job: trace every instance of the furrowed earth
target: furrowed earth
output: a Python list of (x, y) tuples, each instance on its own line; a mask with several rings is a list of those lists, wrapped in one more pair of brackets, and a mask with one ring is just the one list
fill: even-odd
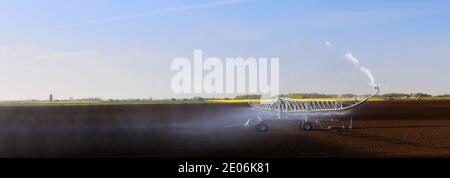
[(269, 122), (269, 132), (264, 133), (258, 132), (253, 128), (247, 129), (241, 126), (247, 119), (256, 117), (258, 113), (245, 104), (173, 104), (127, 105), (45, 106), (26, 106), (0, 107), (0, 157), (138, 157), (161, 158), (293, 158), (316, 157), (450, 157), (450, 101), (378, 101), (367, 103), (353, 113), (354, 121), (354, 130), (333, 130), (321, 131), (317, 126), (311, 133), (300, 130), (295, 120)]

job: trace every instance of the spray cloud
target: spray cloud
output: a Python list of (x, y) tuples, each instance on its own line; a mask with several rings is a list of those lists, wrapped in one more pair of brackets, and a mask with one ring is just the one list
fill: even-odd
[(374, 83), (376, 83), (375, 79), (370, 70), (365, 67), (361, 65), (360, 60), (353, 56), (354, 55), (350, 52), (349, 52), (345, 54), (346, 59), (350, 61), (354, 66), (358, 68), (364, 73), (365, 73), (370, 80), (370, 81), (369, 85), (374, 87), (378, 86)]
[(329, 41), (325, 41), (324, 43), (325, 47), (330, 48), (332, 45), (333, 44)]

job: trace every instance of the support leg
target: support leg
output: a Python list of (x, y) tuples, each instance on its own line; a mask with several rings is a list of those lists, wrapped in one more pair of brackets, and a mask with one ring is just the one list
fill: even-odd
[(349, 129), (353, 129), (353, 116), (351, 116), (350, 120), (350, 124)]

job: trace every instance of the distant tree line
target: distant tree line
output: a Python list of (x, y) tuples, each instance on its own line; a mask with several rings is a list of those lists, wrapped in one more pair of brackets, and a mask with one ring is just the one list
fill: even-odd
[[(290, 93), (288, 94), (282, 94), (278, 96), (282, 97), (297, 98), (297, 99), (306, 98), (345, 98), (366, 97), (370, 95), (357, 95), (349, 93), (340, 95), (334, 94), (309, 93)], [(222, 99), (229, 100), (234, 99), (238, 100), (249, 99), (261, 99), (263, 95), (239, 95), (233, 98), (211, 98), (201, 97), (197, 96), (192, 98), (176, 98), (168, 99), (166, 100), (179, 101), (196, 101), (219, 100), (224, 100)], [(379, 97), (388, 98), (386, 99), (403, 98), (405, 99), (412, 98), (440, 97), (442, 98), (446, 97), (450, 97), (450, 94), (448, 94), (433, 96), (429, 94), (418, 92), (420, 93), (413, 93), (409, 94), (401, 93), (389, 93), (377, 96)], [(134, 101), (140, 102), (153, 101), (153, 98), (143, 99), (112, 99), (104, 100), (98, 97), (94, 97), (92, 98), (81, 98), (77, 99), (71, 98), (64, 100), (54, 100), (57, 101), (86, 101), (99, 102), (103, 101), (116, 102), (122, 101), (125, 102)], [(26, 100), (29, 102), (36, 102), (40, 100)]]
[(291, 94), (286, 94), (282, 95), (283, 97), (296, 98), (336, 98), (339, 96), (335, 94), (328, 94), (312, 93), (289, 93)]
[(77, 99), (71, 98), (67, 101), (103, 101), (101, 98), (97, 97), (93, 98), (79, 98)]
[[(368, 95), (359, 95), (351, 94), (351, 93), (339, 95), (335, 94), (331, 94), (311, 93), (292, 93), (288, 94), (284, 94), (280, 95), (281, 97), (298, 98), (337, 98), (339, 97), (344, 98), (365, 97), (370, 96)], [(378, 97), (389, 98), (420, 98), (433, 97), (432, 95), (424, 93), (419, 92), (417, 93), (412, 93), (408, 94), (402, 93), (389, 93), (381, 95), (376, 96)], [(262, 95), (241, 95), (236, 97), (234, 98), (236, 99), (260, 99)], [(449, 93), (444, 95), (433, 96), (435, 97), (450, 97)]]
[(427, 97), (431, 97), (433, 96), (428, 94), (422, 93), (413, 93), (409, 94), (399, 93), (390, 93), (382, 95), (382, 97), (389, 98), (420, 98)]
[(443, 95), (439, 95), (435, 97), (450, 97), (450, 94), (445, 94)]
[(240, 99), (261, 99), (262, 97), (262, 95), (239, 95), (241, 96), (237, 96), (234, 98), (239, 100)]

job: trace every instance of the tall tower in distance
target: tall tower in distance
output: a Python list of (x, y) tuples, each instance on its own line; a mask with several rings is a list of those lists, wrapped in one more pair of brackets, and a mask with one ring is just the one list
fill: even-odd
[(54, 100), (53, 95), (54, 94), (50, 94), (49, 97), (49, 102), (53, 102), (53, 98)]

